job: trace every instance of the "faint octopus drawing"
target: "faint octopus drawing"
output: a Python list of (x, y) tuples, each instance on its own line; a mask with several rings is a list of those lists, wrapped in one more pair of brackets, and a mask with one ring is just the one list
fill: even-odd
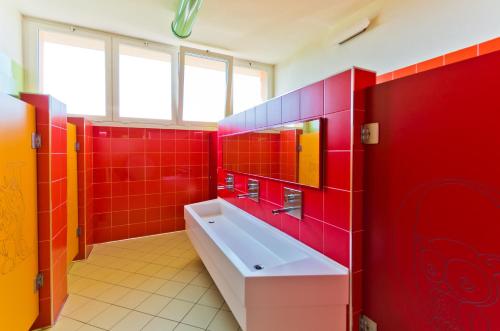
[(25, 238), (23, 224), (26, 211), (26, 207), (21, 185), (21, 168), (24, 164), (20, 163), (9, 163), (6, 167), (3, 178), (0, 178), (0, 275), (4, 275), (9, 273), (14, 270), (16, 266), (27, 258), (32, 252), (32, 247), (29, 246)]
[[(409, 198), (414, 219), (413, 240), (413, 260), (415, 264), (414, 274), (415, 294), (418, 298), (419, 314), (426, 316), (427, 330), (444, 331), (491, 331), (498, 330), (499, 324), (498, 314), (493, 312), (500, 310), (500, 256), (492, 252), (481, 252), (470, 240), (468, 235), (460, 237), (447, 226), (443, 227), (442, 224), (450, 224), (454, 227), (464, 227), (477, 226), (478, 219), (471, 218), (469, 223), (454, 223), (455, 217), (448, 216), (450, 210), (442, 210), (443, 206), (428, 201), (430, 196), (441, 197), (445, 194), (463, 194), (464, 200), (475, 208), (482, 206), (489, 212), (481, 225), (493, 229), (496, 222), (500, 221), (495, 216), (500, 208), (500, 195), (476, 183), (459, 180), (446, 180), (439, 182), (425, 185), (413, 192)], [(455, 204), (455, 208), (461, 210), (459, 205)], [(450, 237), (450, 232), (455, 234)]]

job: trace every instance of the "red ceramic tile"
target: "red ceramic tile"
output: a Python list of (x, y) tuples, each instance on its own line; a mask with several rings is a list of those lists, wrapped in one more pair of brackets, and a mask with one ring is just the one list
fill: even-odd
[(390, 81), (394, 79), (393, 76), (393, 72), (387, 72), (389, 73), (382, 74), (378, 76), (377, 75), (376, 82), (378, 84), (380, 84), (385, 82)]
[(111, 198), (101, 198), (99, 199), (94, 199), (94, 212), (97, 213), (104, 213), (111, 212)]
[(111, 156), (111, 166), (114, 167), (124, 168), (129, 166), (129, 155), (126, 153), (112, 153)]
[(416, 73), (417, 72), (417, 68), (416, 65), (411, 65), (394, 71), (393, 75), (394, 77), (394, 79), (396, 79), (408, 76)]
[(440, 56), (435, 58), (418, 63), (417, 64), (417, 72), (421, 72), (433, 69), (440, 67), (444, 65), (444, 56)]
[(93, 223), (95, 228), (103, 228), (110, 227), (112, 224), (112, 215), (110, 212), (100, 213), (96, 212), (95, 208), (94, 210), (93, 219)]
[(112, 196), (128, 196), (129, 192), (129, 183), (125, 181), (121, 181), (123, 182), (119, 182), (111, 183), (111, 188)]
[(142, 128), (129, 128), (129, 138), (133, 138), (144, 139), (146, 138), (146, 129)]
[(127, 226), (118, 226), (116, 227), (112, 227), (111, 230), (111, 236), (112, 240), (121, 240), (129, 238), (129, 227)]
[(146, 223), (137, 223), (135, 224), (131, 224), (129, 227), (129, 237), (138, 237), (146, 235)]
[(350, 236), (349, 232), (344, 230), (328, 224), (324, 224), (324, 253), (329, 257), (338, 262), (346, 267), (349, 267), (350, 257)]
[(300, 118), (303, 119), (318, 117), (323, 115), (324, 107), (324, 83), (325, 82), (321, 81), (298, 90), (300, 91)]
[(291, 236), (298, 240), (299, 240), (299, 233), (300, 233), (299, 229), (300, 225), (300, 221), (297, 219), (286, 214), (282, 214), (281, 217), (281, 224), (282, 228), (281, 230)]
[(351, 184), (351, 153), (348, 151), (326, 151), (325, 178), (325, 185), (329, 187), (334, 188), (345, 190), (350, 190)]
[(328, 150), (351, 150), (351, 111), (344, 111), (342, 112), (337, 112), (326, 116), (326, 146)]
[(300, 120), (300, 91), (295, 91), (282, 96), (282, 107), (281, 112), (282, 122), (285, 123)]
[[(323, 191), (318, 189), (304, 187), (301, 189), (303, 193), (303, 209), (304, 215), (320, 220), (323, 220)], [(299, 189), (301, 188), (296, 188)]]
[(479, 55), (482, 55), (498, 51), (500, 51), (500, 37), (493, 39), (479, 44)]
[(127, 225), (129, 221), (129, 212), (128, 210), (125, 210), (121, 211), (116, 211), (112, 212), (111, 217), (111, 223), (110, 225), (114, 227), (123, 225)]
[(444, 55), (444, 63), (446, 64), (450, 64), (469, 59), (478, 56), (478, 45), (473, 45), (475, 46), (468, 47), (457, 51), (451, 52), (447, 54)]
[(305, 217), (300, 223), (300, 241), (320, 252), (324, 251), (323, 250), (323, 222), (309, 217)]
[(363, 272), (361, 271), (356, 271), (358, 272), (353, 272), (352, 277), (352, 307), (353, 311), (357, 312), (362, 310), (362, 301), (363, 281), (362, 283)]
[(131, 195), (129, 198), (129, 208), (132, 209), (141, 209), (146, 208), (146, 196), (144, 195)]
[(362, 259), (363, 251), (362, 253), (363, 243), (363, 231), (356, 231), (352, 233), (352, 271), (355, 272), (360, 271), (362, 268)]
[(125, 127), (112, 127), (111, 130), (111, 137), (114, 138), (128, 138), (129, 136), (129, 128)]
[(352, 72), (353, 71), (349, 70), (342, 73), (333, 76), (325, 80), (324, 85), (324, 113), (328, 114), (341, 111), (350, 110), (351, 108), (351, 80)]
[(329, 224), (334, 225), (347, 231), (351, 229), (350, 220), (350, 192), (346, 191), (339, 190), (326, 188), (324, 197), (325, 201), (324, 212), (324, 221)]
[(127, 196), (117, 197), (115, 196), (111, 198), (111, 207), (113, 212), (117, 211), (121, 211), (128, 210), (129, 208), (129, 199)]
[(147, 130), (146, 128), (146, 139), (151, 140), (161, 140), (162, 138), (161, 130), (159, 129), (148, 128)]

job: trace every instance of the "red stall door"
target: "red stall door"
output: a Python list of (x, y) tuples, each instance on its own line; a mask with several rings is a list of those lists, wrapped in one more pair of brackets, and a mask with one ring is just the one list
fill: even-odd
[(500, 52), (498, 52), (370, 88), (366, 93), (366, 122), (378, 122), (380, 126), (380, 144), (366, 146), (366, 159), (364, 215), (363, 296), (364, 313), (377, 322), (379, 331), (439, 330), (488, 331), (500, 330)]

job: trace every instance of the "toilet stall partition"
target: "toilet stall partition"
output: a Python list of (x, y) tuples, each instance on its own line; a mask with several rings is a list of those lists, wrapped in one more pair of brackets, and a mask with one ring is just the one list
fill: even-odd
[(36, 129), (41, 138), (41, 145), (37, 152), (37, 179), (38, 185), (37, 189), (38, 211), (38, 250), (39, 270), (43, 277), (44, 281), (39, 293), (39, 315), (33, 327), (37, 328), (52, 325), (57, 318), (67, 297), (67, 218), (66, 201), (67, 191), (66, 130), (66, 106), (54, 98), (46, 95), (28, 94), (21, 94), (21, 99), (35, 107)]
[(363, 313), (376, 322), (379, 330), (390, 331), (452, 330), (479, 331), (500, 330), (500, 205), (500, 138), (497, 127), (500, 120), (500, 51), (368, 88), (366, 95), (366, 121), (380, 123), (380, 144), (365, 146), (366, 161), (364, 222), (365, 232), (363, 247)]
[(81, 117), (68, 117), (68, 122), (76, 125), (77, 129), (77, 156), (78, 188), (78, 217), (79, 249), (76, 259), (83, 259), (87, 258), (91, 251), (93, 246), (93, 224), (92, 220), (93, 204), (93, 194), (92, 163), (93, 159), (92, 128), (92, 123), (88, 120)]
[[(328, 78), (271, 100), (254, 108), (227, 118), (219, 122), (218, 158), (218, 186), (224, 185), (227, 171), (223, 169), (222, 137), (299, 121), (322, 118), (324, 122), (322, 188), (318, 189), (302, 186), (268, 178), (252, 176), (242, 173), (235, 173), (235, 191), (219, 190), (218, 195), (233, 204), (349, 268), (351, 290), (349, 313), (347, 317), (349, 329), (358, 330), (358, 322), (361, 310), (362, 254), (362, 239), (363, 229), (361, 219), (362, 196), (363, 191), (362, 174), (364, 154), (360, 130), (364, 117), (364, 99), (354, 92), (375, 84), (375, 73), (357, 68), (352, 68)], [(304, 218), (300, 221), (286, 214), (273, 215), (271, 210), (283, 207), (283, 190), (285, 186), (303, 191), (303, 206)], [(260, 181), (260, 201), (257, 203), (248, 199), (237, 199), (235, 195), (247, 192), (247, 182), (251, 177)]]

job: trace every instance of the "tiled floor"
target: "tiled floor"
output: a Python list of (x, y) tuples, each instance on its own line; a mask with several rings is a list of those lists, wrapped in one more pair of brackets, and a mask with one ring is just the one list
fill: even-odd
[(202, 330), (219, 331), (236, 331), (241, 330), (184, 232), (177, 232), (167, 234), (96, 245), (92, 253), (86, 261), (74, 262), (70, 269), (69, 282), (69, 296), (57, 324), (48, 330), (57, 331), (81, 331), (102, 330), (133, 331), (137, 330), (154, 331), (198, 331)]

